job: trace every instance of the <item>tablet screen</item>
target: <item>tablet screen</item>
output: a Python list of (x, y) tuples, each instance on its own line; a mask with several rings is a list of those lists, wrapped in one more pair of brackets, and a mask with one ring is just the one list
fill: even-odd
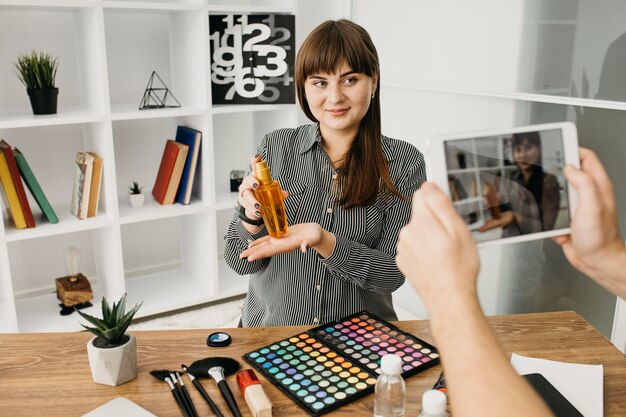
[(561, 129), (549, 129), (443, 141), (448, 183), (451, 197), (457, 210), (469, 227), (474, 238), (478, 242), (569, 228), (570, 223), (570, 212), (567, 185), (563, 172), (564, 163), (564, 144)]

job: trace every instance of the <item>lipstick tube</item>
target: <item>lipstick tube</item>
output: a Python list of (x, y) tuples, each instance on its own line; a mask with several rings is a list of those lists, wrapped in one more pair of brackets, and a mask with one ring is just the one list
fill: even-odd
[(251, 368), (238, 372), (236, 377), (238, 385), (253, 416), (254, 417), (272, 417), (272, 404), (264, 391), (260, 382)]

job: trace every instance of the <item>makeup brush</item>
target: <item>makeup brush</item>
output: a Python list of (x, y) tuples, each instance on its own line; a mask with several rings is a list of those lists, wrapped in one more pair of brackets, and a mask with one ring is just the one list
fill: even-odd
[(229, 375), (234, 373), (238, 370), (240, 366), (239, 362), (231, 358), (221, 357), (211, 357), (193, 362), (190, 366), (188, 372), (199, 378), (206, 377), (211, 377), (217, 384), (223, 397), (226, 401), (229, 408), (235, 417), (242, 417), (234, 397), (225, 379), (225, 375)]
[(198, 415), (192, 400), (187, 390), (181, 377), (180, 376), (179, 372), (176, 371), (175, 373), (170, 373), (170, 377), (174, 380), (177, 385), (179, 391), (180, 391), (182, 399), (186, 406), (187, 410), (192, 417), (198, 417)]
[(196, 388), (197, 390), (205, 400), (214, 413), (219, 417), (223, 417), (223, 415), (217, 406), (213, 401), (198, 379), (188, 372), (188, 367), (182, 363), (181, 366), (182, 368), (188, 376), (192, 383)]
[(170, 379), (173, 383), (175, 390), (180, 398), (183, 405), (188, 416), (191, 417), (195, 417), (192, 412), (184, 396), (183, 395), (182, 389), (176, 378), (175, 371), (170, 370), (169, 373), (169, 377)]
[(191, 417), (187, 410), (182, 398), (169, 376), (170, 372), (169, 370), (154, 370), (150, 371), (150, 375), (162, 381), (165, 381), (170, 387), (172, 393), (184, 417)]

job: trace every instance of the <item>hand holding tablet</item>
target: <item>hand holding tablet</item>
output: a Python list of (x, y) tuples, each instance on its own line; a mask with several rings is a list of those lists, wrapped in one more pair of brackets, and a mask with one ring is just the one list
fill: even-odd
[(428, 143), (427, 176), (449, 195), (457, 211), (468, 226), (476, 242), (483, 245), (499, 242), (510, 243), (555, 236), (569, 233), (570, 222), (576, 202), (575, 192), (567, 183), (563, 174), (563, 167), (568, 164), (579, 167), (578, 144), (575, 124), (563, 122), (478, 132), (446, 135), (431, 138)]

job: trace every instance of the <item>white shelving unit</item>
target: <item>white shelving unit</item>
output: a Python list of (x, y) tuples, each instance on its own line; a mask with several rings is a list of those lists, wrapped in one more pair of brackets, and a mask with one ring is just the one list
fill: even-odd
[[(130, 303), (144, 301), (137, 317), (152, 315), (246, 293), (248, 280), (233, 273), (223, 261), (223, 240), (237, 196), (229, 191), (229, 171), (246, 167), (264, 133), (277, 128), (296, 125), (298, 117), (297, 105), (211, 106), (208, 15), (214, 12), (262, 12), (297, 13), (295, 0), (234, 1), (192, 0), (115, 1), (85, 0), (0, 0), (0, 137), (22, 150), (61, 221), (53, 225), (39, 219), (39, 209), (29, 194), (29, 200), (38, 225), (33, 229), (16, 230), (3, 207), (3, 221), (0, 225), (0, 332), (40, 332), (81, 330), (77, 314), (61, 317), (54, 289), (54, 279), (66, 275), (63, 255), (66, 248), (74, 245), (82, 251), (81, 272), (89, 278), (94, 291), (94, 314), (101, 296), (116, 300), (127, 291)], [(201, 159), (190, 205), (159, 206), (150, 195), (166, 139), (174, 137), (177, 125), (186, 125), (203, 132)], [(19, 52), (40, 48), (61, 58), (56, 84), (60, 89), (58, 115), (33, 117), (25, 90), (10, 69)], [(69, 213), (73, 173), (72, 162), (77, 151), (94, 150), (104, 157), (103, 182), (98, 217), (80, 221)], [(151, 71), (155, 69), (183, 106), (177, 109), (137, 110)], [(143, 184), (147, 203), (142, 208), (131, 208), (126, 198), (127, 185), (136, 180)]]

